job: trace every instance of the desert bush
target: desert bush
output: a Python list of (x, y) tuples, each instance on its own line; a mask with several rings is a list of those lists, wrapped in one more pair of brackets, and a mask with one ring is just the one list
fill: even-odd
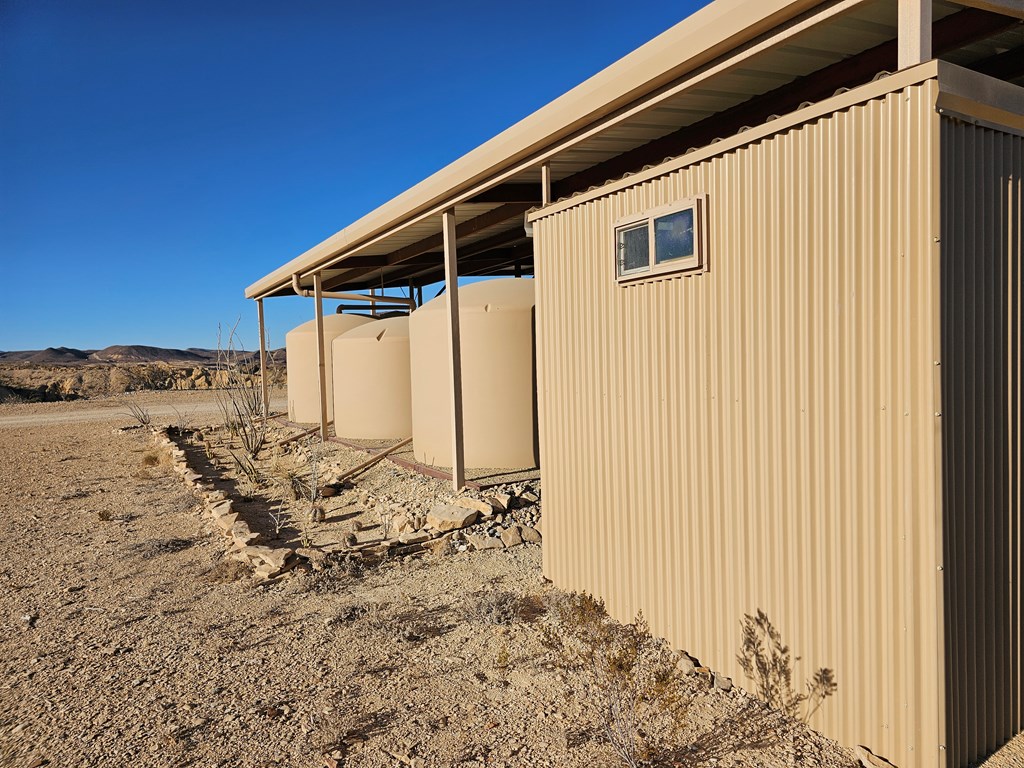
[[(606, 741), (622, 764), (634, 768), (645, 765), (665, 747), (659, 740), (680, 732), (688, 698), (675, 669), (675, 657), (665, 642), (652, 636), (641, 613), (632, 624), (621, 624), (608, 618), (603, 601), (586, 594), (557, 594), (548, 601), (548, 621), (541, 639), (559, 665), (590, 676), (601, 730)], [(654, 731), (664, 735), (655, 738)]]
[(774, 626), (764, 611), (758, 609), (755, 615), (745, 614), (742, 624), (742, 645), (737, 660), (746, 676), (755, 684), (758, 697), (771, 706), (791, 717), (807, 722), (820, 707), (824, 700), (836, 692), (837, 686), (833, 669), (819, 668), (806, 682), (802, 691), (795, 690), (792, 681), (793, 674), (792, 667), (793, 661), (800, 661), (800, 657), (793, 658), (789, 647), (782, 642), (781, 634)]
[(121, 401), (124, 408), (123, 415), (133, 418), (140, 426), (147, 427), (152, 424), (152, 417), (149, 409), (136, 399), (130, 396), (125, 396)]
[(218, 325), (218, 337), (216, 371), (216, 379), (220, 386), (217, 398), (224, 423), (230, 434), (236, 436), (249, 457), (256, 458), (267, 442), (268, 428), (259, 377), (252, 373), (249, 358), (237, 335), (238, 319), (228, 332), (225, 340), (222, 327)]
[(510, 625), (520, 618), (520, 600), (514, 593), (503, 591), (489, 592), (469, 600), (466, 607), (468, 615), (472, 618), (487, 624), (500, 625)]

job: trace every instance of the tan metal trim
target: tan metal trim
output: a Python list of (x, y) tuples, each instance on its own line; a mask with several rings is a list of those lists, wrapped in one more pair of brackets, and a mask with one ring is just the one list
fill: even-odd
[(314, 274), (314, 288), (317, 346), (318, 378), (320, 410), (321, 414), (320, 423), (320, 432), (322, 440), (328, 440), (328, 412), (326, 374), (326, 356), (324, 336), (324, 325), (322, 283), (322, 274), (318, 272)]
[(456, 230), (455, 212), (451, 209), (443, 213), (443, 230), (446, 288), (446, 299), (448, 314), (448, 334), (450, 361), (452, 436), (452, 474), (453, 488), (457, 494), (465, 487), (466, 476), (465, 471), (461, 347)]
[(542, 205), (549, 205), (552, 201), (552, 187), (550, 166), (550, 162), (546, 161), (541, 165), (542, 182), (541, 180), (542, 190)]
[(555, 203), (528, 214), (528, 221), (532, 222), (676, 170), (699, 163), (782, 132), (795, 126), (921, 83), (938, 76), (938, 61), (932, 60), (846, 92), (776, 119), (724, 140), (603, 186)]
[[(388, 236), (467, 200), (587, 139), (829, 19), (843, 14), (868, 0), (760, 0), (755, 7), (762, 15), (751, 19), (752, 8), (747, 0), (717, 0), (484, 144), (251, 285), (244, 291), (247, 298), (267, 297), (283, 287), (292, 273), (306, 274), (333, 264)], [(696, 50), (702, 52), (678, 64), (678, 50)], [(640, 79), (646, 80), (646, 85), (631, 87)]]
[(259, 334), (261, 391), (263, 415), (265, 420), (269, 415), (269, 393), (267, 377), (267, 355), (264, 311), (263, 300), (259, 299), (257, 303), (258, 324)]
[(941, 114), (958, 117), (968, 122), (1024, 136), (1024, 89), (1011, 83), (948, 63), (940, 61), (938, 70), (940, 89), (937, 105)]

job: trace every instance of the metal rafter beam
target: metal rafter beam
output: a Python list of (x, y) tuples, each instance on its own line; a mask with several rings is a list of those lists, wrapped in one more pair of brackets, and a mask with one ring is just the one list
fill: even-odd
[[(454, 238), (461, 238), (471, 235), (502, 223), (514, 218), (521, 217), (532, 205), (528, 203), (506, 203), (481, 215), (457, 225), (454, 229)], [(401, 248), (386, 256), (385, 265), (390, 266), (401, 263), (409, 259), (444, 246), (443, 232), (439, 232), (417, 242)]]
[[(555, 184), (554, 199), (564, 197), (640, 169), (645, 165), (661, 163), (666, 158), (680, 155), (689, 148), (706, 146), (716, 138), (731, 136), (745, 126), (762, 123), (770, 115), (794, 111), (804, 102), (815, 102), (831, 96), (838, 88), (858, 85), (868, 81), (880, 71), (896, 69), (900, 42), (892, 40), (828, 66), (795, 81), (629, 151), (561, 180)], [(934, 57), (1018, 25), (1014, 18), (975, 9), (966, 9), (936, 22), (932, 28), (932, 49)]]
[[(489, 274), (489, 270), (532, 256), (533, 246), (531, 242), (510, 248), (499, 248), (469, 257), (464, 257), (459, 253), (459, 262), (465, 269), (460, 269), (461, 274), (472, 275)], [(384, 275), (383, 287), (403, 286), (411, 279), (417, 284), (427, 284), (443, 280), (443, 253), (439, 253), (433, 262), (425, 264), (417, 260)], [(369, 288), (369, 282), (362, 284), (353, 284), (353, 288)], [(378, 279), (373, 285), (380, 287), (381, 283)]]
[(531, 205), (538, 205), (542, 203), (540, 185), (535, 183), (508, 182), (498, 185), (471, 198), (466, 202), (473, 203), (527, 203)]
[(1011, 80), (1024, 75), (1024, 46), (1020, 46), (990, 57), (969, 66), (979, 73), (1006, 80)]
[[(342, 286), (353, 287), (380, 287), (380, 277), (375, 280), (372, 276), (379, 275), (380, 270), (388, 266), (386, 255), (376, 257), (356, 257), (367, 259), (374, 258), (372, 263), (363, 262), (364, 265), (332, 278), (328, 283), (333, 287)], [(460, 247), (459, 252), (459, 261), (464, 261), (485, 252), (525, 238), (525, 233), (519, 226)], [(410, 270), (390, 270), (383, 276), (385, 286), (396, 276), (415, 275), (424, 267), (443, 264), (443, 252), (431, 251), (402, 261), (402, 267), (414, 267)], [(361, 282), (356, 282), (365, 277)]]

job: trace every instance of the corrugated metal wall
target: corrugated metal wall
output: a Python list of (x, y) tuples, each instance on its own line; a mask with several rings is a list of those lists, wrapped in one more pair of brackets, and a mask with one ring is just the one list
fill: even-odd
[(943, 118), (942, 123), (942, 260), (943, 456), (947, 597), (946, 639), (949, 685), (947, 712), (951, 756), (959, 766), (990, 753), (1024, 727), (1022, 708), (1021, 579), (1022, 573), (1021, 488), (1021, 264), (1022, 178), (1024, 174), (1024, 138)]
[[(937, 84), (929, 81), (536, 221), (541, 445), (545, 503), (545, 573), (560, 586), (602, 595), (614, 616), (628, 621), (642, 609), (654, 630), (744, 685), (737, 661), (742, 614), (764, 609), (802, 660), (795, 668), (800, 681), (820, 665), (834, 668), (840, 689), (811, 723), (848, 745), (864, 744), (905, 768), (941, 765), (944, 727), (942, 645), (939, 371), (939, 228)], [(620, 217), (700, 193), (709, 194), (709, 271), (701, 275), (620, 287), (613, 276), (613, 222)]]

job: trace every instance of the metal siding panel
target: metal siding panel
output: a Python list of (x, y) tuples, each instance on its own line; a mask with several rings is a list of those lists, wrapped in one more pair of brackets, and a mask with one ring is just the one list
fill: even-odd
[(946, 728), (950, 734), (951, 763), (962, 765), (989, 754), (1022, 729), (1021, 630), (1021, 508), (1020, 504), (1021, 362), (1021, 314), (1020, 299), (1022, 184), (1024, 173), (1024, 138), (944, 118), (942, 122), (942, 245), (943, 493), (946, 576), (946, 655), (948, 659), (949, 699)]
[[(545, 572), (558, 585), (601, 595), (616, 618), (629, 621), (642, 609), (655, 631), (743, 684), (736, 660), (742, 615), (763, 608), (803, 660), (795, 673), (802, 679), (820, 665), (836, 669), (840, 693), (816, 715), (814, 725), (847, 744), (865, 744), (903, 767), (941, 764), (943, 706), (938, 555), (941, 549), (938, 450), (938, 321), (936, 84), (931, 80), (535, 221), (542, 456), (545, 491)], [(709, 195), (709, 272), (622, 287), (614, 280), (612, 231), (616, 218), (697, 193)]]

